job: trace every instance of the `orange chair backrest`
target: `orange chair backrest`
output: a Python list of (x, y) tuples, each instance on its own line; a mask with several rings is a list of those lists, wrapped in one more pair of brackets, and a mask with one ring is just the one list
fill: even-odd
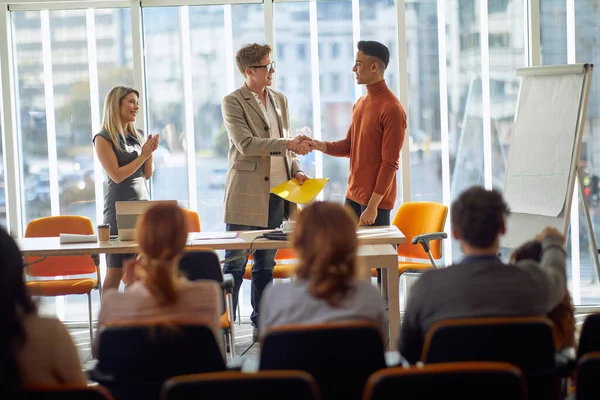
[(184, 208), (182, 208), (186, 216), (187, 223), (188, 227), (188, 232), (201, 232), (201, 224), (200, 220), (199, 215), (198, 213), (192, 210)]
[[(448, 207), (442, 204), (434, 202), (407, 202), (402, 204), (396, 213), (393, 219), (392, 224), (398, 227), (401, 232), (406, 236), (406, 243), (398, 245), (398, 252), (399, 256), (403, 257), (423, 259), (429, 259), (427, 254), (420, 244), (414, 245), (411, 242), (413, 237), (422, 234), (438, 232), (443, 232), (448, 211)], [(442, 240), (435, 240), (430, 242), (431, 251), (434, 259), (439, 259), (442, 255)]]
[[(87, 274), (96, 273), (96, 267), (92, 258), (89, 254), (82, 256), (55, 256), (47, 257), (44, 261), (34, 262), (43, 259), (40, 257), (27, 257), (25, 261), (27, 264), (36, 262), (26, 268), (26, 272), (29, 276), (46, 277), (69, 275)], [(58, 237), (60, 233), (79, 234), (94, 234), (93, 224), (89, 218), (82, 216), (52, 216), (37, 219), (30, 221), (26, 229), (25, 238), (40, 237)]]

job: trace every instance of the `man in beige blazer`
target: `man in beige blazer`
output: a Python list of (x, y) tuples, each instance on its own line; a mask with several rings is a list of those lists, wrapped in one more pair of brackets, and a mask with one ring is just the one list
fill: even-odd
[[(244, 85), (223, 98), (222, 113), (230, 141), (228, 157), (228, 169), (225, 188), (225, 222), (227, 231), (267, 229), (277, 229), (284, 219), (296, 210), (296, 206), (270, 193), (270, 189), (292, 178), (297, 178), (301, 183), (308, 178), (303, 172), (294, 152), (303, 155), (312, 150), (312, 142), (303, 140), (303, 136), (291, 140), (287, 97), (271, 88), (275, 66), (270, 56), (272, 50), (269, 45), (250, 44), (243, 47), (237, 52), (236, 63), (245, 80)], [(263, 290), (273, 279), (273, 274), (275, 250), (260, 250), (253, 253), (251, 301), (253, 309), (251, 320), (253, 327), (253, 338), (256, 342), (258, 334), (258, 311)], [(238, 297), (249, 253), (244, 250), (228, 250), (225, 254), (226, 261), (222, 272), (232, 274), (234, 278), (233, 307), (237, 308)]]

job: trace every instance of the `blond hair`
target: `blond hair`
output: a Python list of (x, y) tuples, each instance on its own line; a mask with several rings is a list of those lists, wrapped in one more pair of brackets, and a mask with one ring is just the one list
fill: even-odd
[(268, 55), (272, 52), (271, 46), (266, 44), (264, 45), (260, 45), (256, 43), (248, 44), (239, 49), (236, 55), (236, 63), (239, 70), (243, 76), (246, 76), (245, 69), (258, 64), (262, 58)]
[(120, 107), (123, 99), (131, 93), (135, 93), (139, 97), (139, 92), (133, 88), (121, 86), (114, 86), (108, 93), (105, 99), (103, 114), (102, 129), (107, 132), (113, 145), (120, 151), (125, 151), (124, 146), (124, 134), (129, 133), (135, 136), (140, 145), (143, 144), (143, 136), (137, 131), (133, 122), (128, 123), (125, 132), (123, 130), (123, 125), (121, 121)]
[(357, 219), (340, 204), (329, 202), (315, 202), (306, 207), (299, 214), (297, 223), (292, 236), (292, 242), (299, 259), (299, 263), (296, 272), (297, 277), (308, 281), (308, 289), (312, 296), (326, 301), (333, 306), (338, 306), (353, 289), (353, 285), (357, 269), (357, 262), (358, 240), (356, 232)]

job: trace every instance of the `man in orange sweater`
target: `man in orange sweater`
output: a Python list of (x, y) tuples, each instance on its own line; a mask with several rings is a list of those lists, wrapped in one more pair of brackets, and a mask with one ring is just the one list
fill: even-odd
[(406, 127), (406, 114), (398, 99), (387, 86), (384, 77), (384, 72), (389, 62), (389, 50), (385, 45), (374, 41), (359, 41), (355, 64), (353, 70), (358, 84), (366, 84), (367, 94), (358, 99), (353, 109), (352, 120), (345, 139), (333, 142), (314, 141), (316, 149), (333, 156), (350, 158), (350, 170), (346, 194), (346, 204), (354, 210), (359, 220), (359, 225), (390, 225), (390, 215), (395, 203), (397, 190), (396, 173), (399, 167), (399, 158), (404, 139)]

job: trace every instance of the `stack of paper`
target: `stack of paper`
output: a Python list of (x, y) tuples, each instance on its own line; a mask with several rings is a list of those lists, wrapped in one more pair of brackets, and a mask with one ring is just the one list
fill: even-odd
[(62, 233), (58, 236), (60, 236), (60, 242), (61, 244), (68, 243), (86, 243), (97, 242), (97, 236), (94, 234), (89, 235), (79, 234), (68, 234)]

